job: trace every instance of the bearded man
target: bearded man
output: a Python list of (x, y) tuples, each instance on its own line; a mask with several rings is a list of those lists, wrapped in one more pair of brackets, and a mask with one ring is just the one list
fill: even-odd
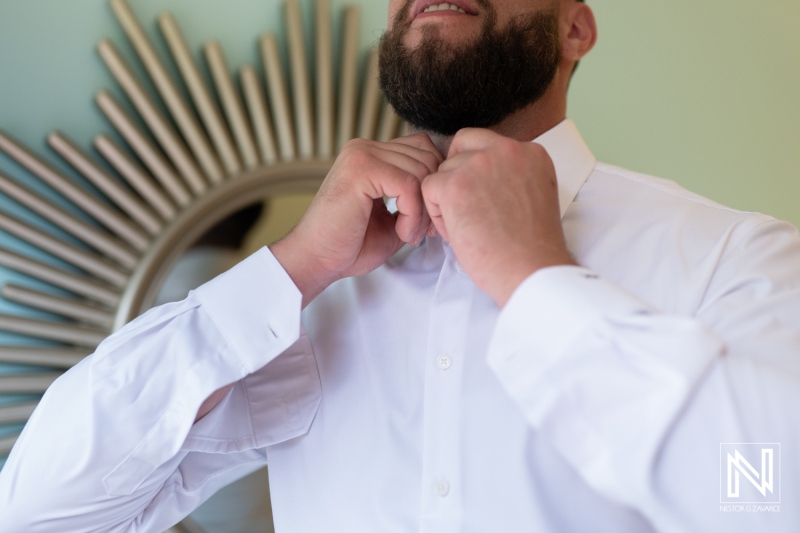
[[(390, 0), (390, 29), (381, 43), (381, 83), (392, 105), (417, 133), (388, 143), (354, 140), (341, 152), (305, 217), (290, 235), (192, 293), (186, 301), (154, 309), (110, 337), (87, 359), (54, 384), (28, 425), (0, 478), (2, 531), (160, 531), (181, 519), (220, 487), (268, 463), (277, 532), (798, 531), (800, 506), (787, 504), (770, 513), (728, 513), (719, 502), (738, 497), (800, 501), (800, 473), (795, 458), (800, 439), (788, 407), (800, 403), (800, 239), (795, 228), (765, 216), (727, 209), (665, 181), (597, 163), (566, 114), (567, 88), (575, 66), (593, 47), (597, 33), (591, 8), (575, 0), (462, 0), (436, 5), (428, 0)], [(776, 478), (747, 474), (738, 450), (726, 464), (736, 475), (736, 497), (720, 485), (726, 466), (722, 443), (780, 443), (782, 447), (761, 445), (779, 463)], [(387, 211), (383, 197), (396, 198), (397, 213)]]

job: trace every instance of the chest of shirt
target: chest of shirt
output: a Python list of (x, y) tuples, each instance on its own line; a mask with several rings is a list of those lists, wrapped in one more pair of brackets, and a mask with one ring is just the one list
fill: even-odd
[[(487, 364), (486, 354), (500, 312), (495, 303), (474, 285), (458, 265), (447, 246), (416, 251), (411, 258), (402, 258), (365, 277), (343, 281), (330, 288), (308, 308), (303, 320), (319, 370), (323, 399), (308, 434), (267, 449), (276, 525), (286, 518), (286, 526), (298, 527), (298, 515), (304, 516), (303, 527), (340, 531), (374, 531), (548, 531), (570, 519), (553, 511), (548, 503), (552, 490), (585, 496), (593, 510), (618, 514), (607, 503), (594, 498), (545, 441), (535, 434)], [(314, 501), (315, 516), (308, 516), (299, 501)]]

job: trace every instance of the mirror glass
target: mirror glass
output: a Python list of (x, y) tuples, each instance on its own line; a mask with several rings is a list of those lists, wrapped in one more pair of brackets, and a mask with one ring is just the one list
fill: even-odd
[(313, 198), (313, 194), (286, 194), (255, 202), (231, 214), (192, 243), (178, 258), (160, 283), (155, 300), (155, 305), (181, 300), (186, 297), (189, 291), (212, 279), (264, 246), (271, 244), (284, 236), (297, 224)]

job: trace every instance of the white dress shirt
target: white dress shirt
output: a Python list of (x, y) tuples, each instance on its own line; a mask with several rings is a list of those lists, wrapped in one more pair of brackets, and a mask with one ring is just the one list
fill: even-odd
[[(763, 215), (731, 210), (688, 192), (673, 183), (597, 163), (569, 119), (537, 139), (555, 160), (566, 243), (581, 267), (552, 267), (529, 276), (502, 310), (473, 284), (446, 243), (429, 237), (419, 248), (407, 247), (374, 273), (334, 283), (301, 314), (301, 295), (267, 248), (195, 291), (185, 301), (153, 309), (118, 332), (52, 386), (25, 429), (0, 476), (0, 528), (4, 532), (159, 531), (178, 521), (223, 485), (268, 463), (277, 532), (633, 532), (800, 531), (800, 426), (795, 410), (800, 403), (800, 240), (796, 228)], [(724, 512), (721, 506), (721, 443), (781, 443), (780, 512)], [(210, 414), (193, 425), (198, 407), (213, 391), (233, 381), (238, 384)]]

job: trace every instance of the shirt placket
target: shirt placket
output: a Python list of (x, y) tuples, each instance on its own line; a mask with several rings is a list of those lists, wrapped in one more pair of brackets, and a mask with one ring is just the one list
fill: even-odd
[(461, 452), (461, 394), (463, 375), (465, 344), (474, 286), (458, 264), (449, 246), (445, 246), (446, 257), (434, 295), (426, 355), (424, 428), (421, 532), (445, 533), (460, 531), (463, 499)]

